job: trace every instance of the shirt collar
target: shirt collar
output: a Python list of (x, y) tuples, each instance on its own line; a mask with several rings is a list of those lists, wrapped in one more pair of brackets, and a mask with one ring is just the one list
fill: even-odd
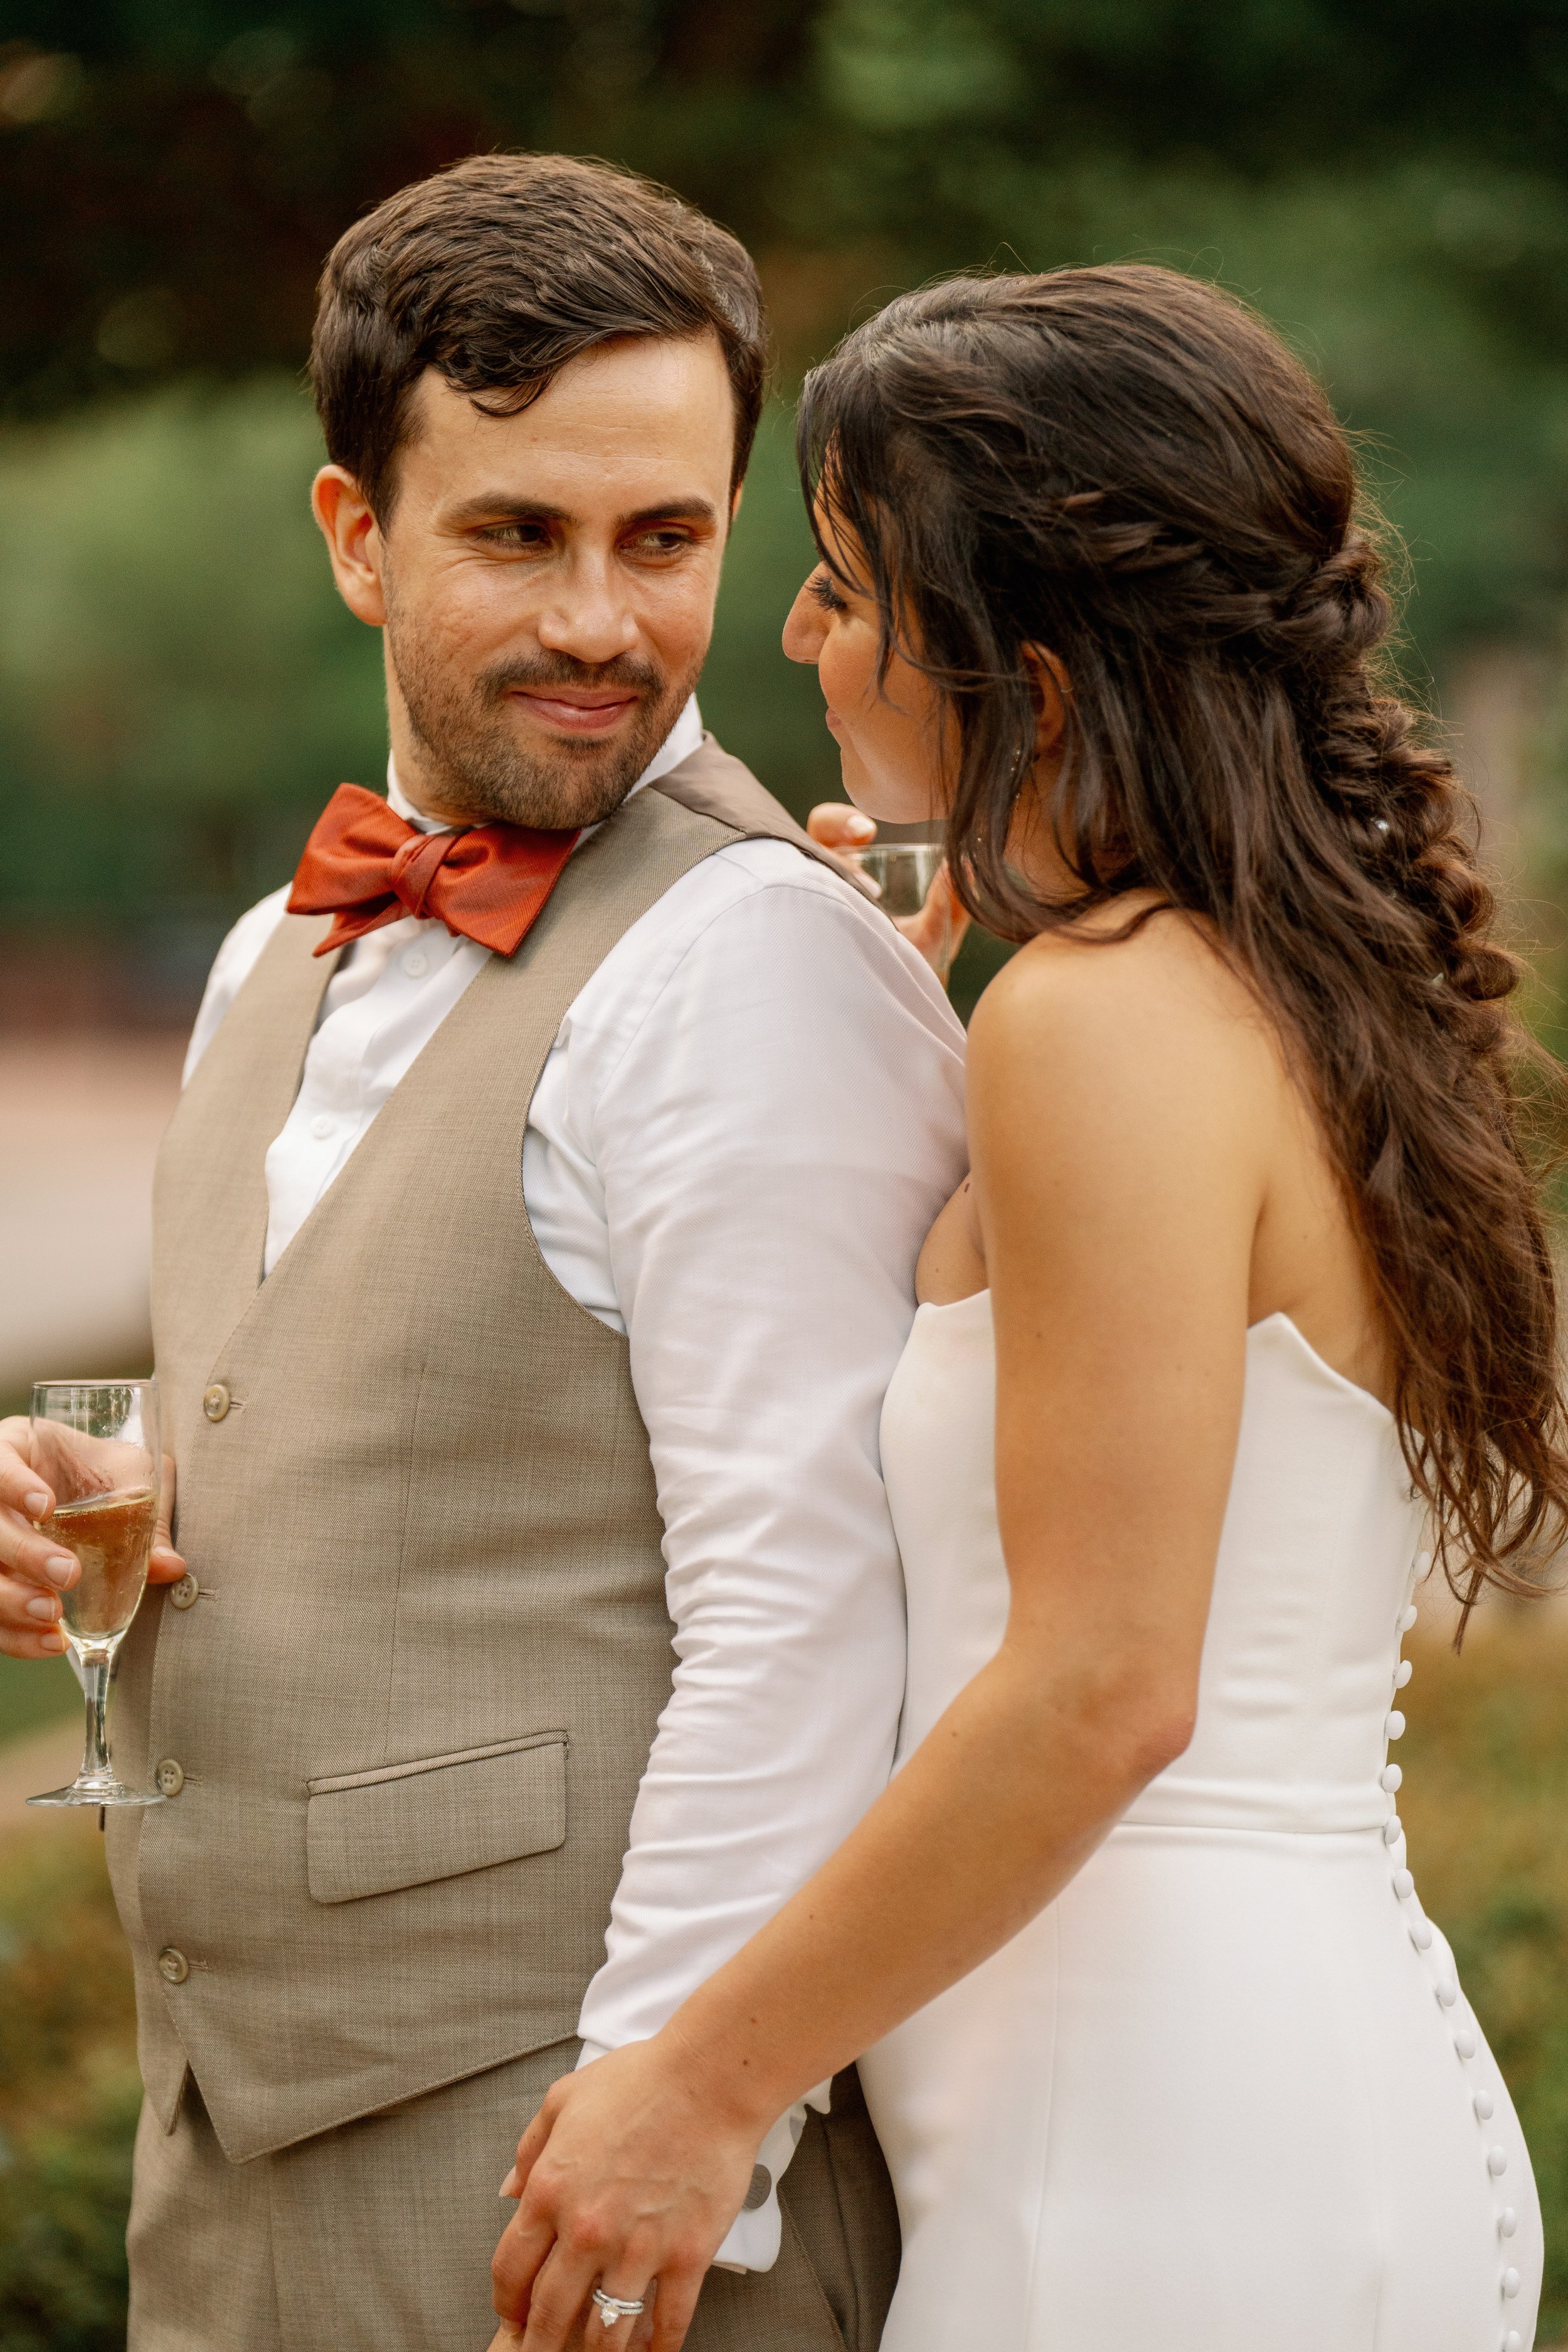
[[(700, 749), (703, 739), (703, 726), (695, 692), (688, 698), (668, 735), (633, 786), (627, 798), (672, 771)], [(401, 789), (393, 757), (389, 754), (387, 768), (387, 797), (392, 810), (420, 832), (432, 833), (460, 829), (416, 810)], [(597, 828), (584, 828), (584, 836)]]

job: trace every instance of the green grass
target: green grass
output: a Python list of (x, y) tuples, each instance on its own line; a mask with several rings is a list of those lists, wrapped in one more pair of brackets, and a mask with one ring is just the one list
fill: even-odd
[[(1432, 1641), (1413, 1643), (1401, 1806), (1423, 1902), (1453, 1940), (1467, 1986), (1514, 2094), (1531, 2145), (1546, 2218), (1548, 2267), (1539, 2342), (1546, 2347), (1568, 2336), (1568, 1630), (1560, 1614), (1498, 1610), (1457, 1660)], [(72, 1822), (18, 1835), (0, 1850), (0, 2352), (122, 2352), (124, 2332), (123, 2228), (136, 2104), (132, 2007), (128, 1964), (111, 1909), (96, 1827)], [(55, 1670), (14, 1667), (0, 1676), (0, 1706), (32, 1706), (22, 1679), (39, 1688)]]

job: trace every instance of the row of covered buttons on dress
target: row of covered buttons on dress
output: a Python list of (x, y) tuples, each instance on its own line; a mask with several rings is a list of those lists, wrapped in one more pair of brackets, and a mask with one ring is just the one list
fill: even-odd
[[(1382, 1835), (1394, 1864), (1392, 1885), (1405, 1916), (1411, 1943), (1424, 1957), (1433, 1947), (1434, 1932), (1415, 1896), (1414, 1877), (1405, 1860), (1402, 1822), (1395, 1810), (1385, 1820)], [(1464, 2064), (1475, 2058), (1479, 2046), (1476, 2032), (1462, 2015), (1456, 2015), (1461, 1998), (1458, 1983), (1446, 1970), (1433, 1981), (1435, 1998), (1448, 2018), (1456, 2053)], [(1499, 2143), (1486, 2147), (1485, 2168), (1493, 2184), (1500, 2184), (1509, 2168), (1508, 2150)], [(1496, 2109), (1490, 2094), (1483, 2086), (1473, 2093), (1471, 2106), (1483, 2134)], [(1515, 2235), (1518, 2216), (1512, 2206), (1500, 2205), (1496, 2218), (1499, 2238), (1505, 2242)], [(1501, 2271), (1499, 2292), (1505, 2305), (1519, 2294), (1521, 2283), (1519, 2272), (1510, 2264)], [(1404, 1778), (1399, 1765), (1385, 1761), (1380, 1785), (1391, 1798), (1396, 1794)], [(1402, 1737), (1406, 1727), (1404, 1713), (1395, 1706), (1385, 1719), (1385, 1737), (1391, 1743)], [(1407, 1602), (1396, 1621), (1396, 1635), (1401, 1642), (1418, 1620), (1415, 1602)], [(1400, 1657), (1395, 1665), (1393, 1688), (1396, 1696), (1406, 1688), (1414, 1672), (1412, 1663)], [(1500, 2352), (1523, 2352), (1522, 2338), (1517, 2330), (1508, 2329), (1500, 2340)], [(1422, 1551), (1415, 1559), (1411, 1583), (1418, 1582), (1431, 1566), (1430, 1554)]]

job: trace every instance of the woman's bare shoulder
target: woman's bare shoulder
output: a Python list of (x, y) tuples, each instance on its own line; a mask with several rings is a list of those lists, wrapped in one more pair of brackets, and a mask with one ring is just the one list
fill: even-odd
[(1244, 1029), (1255, 1054), (1258, 1036), (1273, 1031), (1252, 988), (1220, 951), (1202, 919), (1142, 897), (1101, 908), (1068, 931), (1042, 933), (1021, 948), (985, 991), (974, 1015), (973, 1033), (979, 1044), (1070, 1042), (1072, 1034), (1124, 1029), (1131, 1016), (1138, 1029), (1153, 1033), (1215, 1031), (1226, 1034)]
[(1137, 1133), (1145, 1150), (1193, 1125), (1236, 1136), (1276, 1108), (1286, 1070), (1278, 1034), (1244, 977), (1229, 966), (1198, 920), (1160, 906), (1134, 930), (1124, 932), (1128, 916), (1143, 910), (1124, 901), (1088, 920), (1081, 933), (1043, 934), (1020, 950), (983, 995), (972, 1024), (969, 1063), (972, 1102), (1006, 1104), (1014, 1116), (1037, 1105), (1065, 1145), (1080, 1117), (1103, 1136)]

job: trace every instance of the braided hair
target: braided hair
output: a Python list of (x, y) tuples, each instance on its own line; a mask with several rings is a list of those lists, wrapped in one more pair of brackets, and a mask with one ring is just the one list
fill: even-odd
[[(1360, 494), (1351, 447), (1321, 387), (1258, 317), (1215, 289), (1166, 268), (1125, 266), (954, 279), (900, 298), (852, 333), (805, 383), (799, 425), (803, 479), (830, 569), (858, 542), (881, 619), (883, 674), (896, 649), (931, 677), (956, 723), (948, 850), (957, 890), (978, 920), (1012, 940), (1060, 929), (1133, 890), (1155, 895), (1115, 938), (1171, 906), (1198, 916), (1267, 1008), (1317, 1108), (1387, 1323), (1402, 1444), (1414, 1483), (1433, 1506), (1445, 1571), (1467, 1611), (1489, 1580), (1522, 1592), (1568, 1527), (1568, 1464), (1557, 1365), (1555, 1295), (1531, 1144), (1562, 1126), (1563, 1076), (1510, 1012), (1518, 962), (1489, 936), (1494, 901), (1472, 860), (1473, 805), (1382, 672), (1395, 612), (1385, 577), (1386, 532)], [(1033, 789), (1036, 702), (1026, 647), (1055, 654), (1068, 679), (1065, 751), (1045, 812), (1075, 887), (1059, 900), (1038, 896), (1005, 855), (1020, 793)]]

